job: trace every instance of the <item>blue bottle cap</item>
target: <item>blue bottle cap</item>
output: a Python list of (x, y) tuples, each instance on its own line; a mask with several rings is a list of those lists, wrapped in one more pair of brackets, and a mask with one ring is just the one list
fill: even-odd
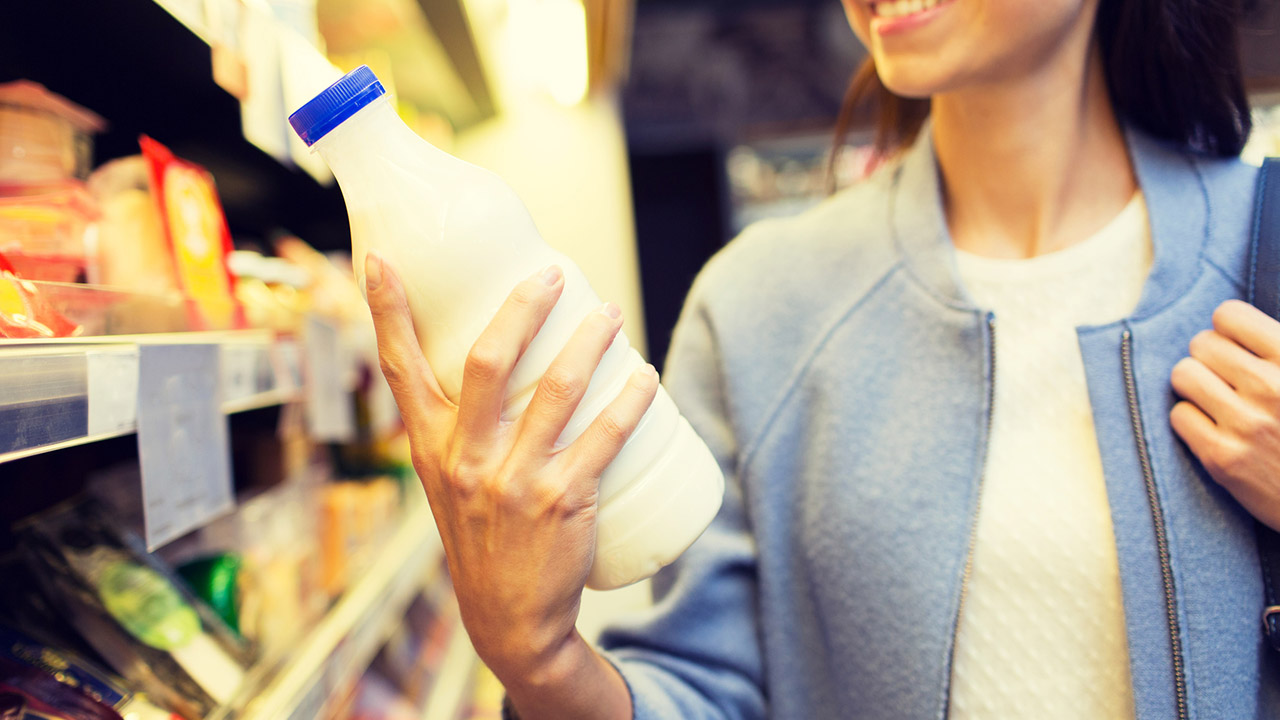
[(367, 65), (362, 65), (344, 76), (289, 116), (290, 124), (301, 139), (309, 146), (339, 125), (359, 110), (385, 94), (385, 89)]

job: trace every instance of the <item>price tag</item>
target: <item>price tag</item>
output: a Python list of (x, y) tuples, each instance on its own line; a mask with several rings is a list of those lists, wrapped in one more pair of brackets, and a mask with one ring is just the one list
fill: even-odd
[(289, 128), (283, 99), (282, 80), (278, 35), (279, 25), (268, 6), (247, 4), (243, 9), (240, 40), (246, 71), (246, 93), (241, 99), (241, 121), (242, 133), (247, 140), (278, 160), (283, 161), (289, 159)]
[(88, 399), (88, 412), (87, 434), (90, 436), (131, 432), (136, 429), (139, 367), (139, 355), (137, 347), (86, 351)]
[(270, 357), (274, 379), (276, 389), (290, 393), (297, 391), (303, 387), (301, 349), (293, 339), (281, 339), (273, 345)]
[(159, 547), (233, 508), (227, 420), (221, 409), (219, 345), (140, 345), (138, 373), (137, 437), (141, 470), (145, 534), (148, 550)]
[(258, 368), (259, 350), (258, 346), (245, 344), (228, 344), (221, 347), (221, 374), (223, 403), (232, 403), (251, 397), (260, 392), (258, 385)]
[[(308, 41), (298, 33), (286, 29), (279, 32), (277, 39), (282, 82), (283, 104), (287, 109), (300, 107), (342, 77), (343, 73)], [(306, 144), (292, 132), (287, 132), (293, 163), (324, 185), (332, 184), (333, 176), (323, 158), (317, 153), (311, 152)]]
[(309, 431), (313, 438), (320, 441), (344, 442), (353, 439), (355, 434), (355, 421), (351, 395), (345, 381), (346, 357), (339, 341), (339, 332), (333, 325), (314, 315), (307, 318), (304, 336), (306, 377), (304, 390), (307, 406), (307, 416)]

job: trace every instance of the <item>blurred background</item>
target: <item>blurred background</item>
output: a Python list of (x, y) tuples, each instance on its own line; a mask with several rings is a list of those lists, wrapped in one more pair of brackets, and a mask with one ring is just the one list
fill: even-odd
[[(501, 691), (467, 645), (394, 408), (377, 368), (367, 314), (353, 281), (347, 212), (329, 169), (290, 131), (286, 116), (346, 72), (367, 64), (384, 83), (401, 117), (423, 140), (502, 176), (526, 203), (546, 241), (578, 262), (600, 295), (622, 306), (632, 342), (660, 368), (685, 294), (701, 265), (750, 222), (800, 211), (874, 168), (870, 128), (856, 125), (836, 146), (833, 130), (850, 77), (865, 56), (834, 0), (42, 0), (0, 6), (0, 504), (0, 563), (8, 587), (0, 592), (0, 669), (38, 674), (58, 665), (81, 672), (75, 702), (93, 685), (104, 717), (399, 718), (496, 718)], [(1280, 153), (1280, 2), (1256, 2), (1241, 38), (1256, 127), (1246, 158)], [(580, 625), (590, 637), (609, 619), (647, 604), (647, 584), (588, 595)], [(143, 621), (109, 601), (100, 559), (107, 555), (135, 570), (127, 596), (171, 609)], [(0, 703), (75, 704), (54, 692), (33, 701), (35, 682), (0, 679)], [(179, 247), (172, 227), (193, 216), (209, 229), (198, 247)], [(202, 200), (184, 207), (164, 194), (179, 176), (201, 188)], [(147, 633), (181, 625), (185, 644), (170, 646)]]

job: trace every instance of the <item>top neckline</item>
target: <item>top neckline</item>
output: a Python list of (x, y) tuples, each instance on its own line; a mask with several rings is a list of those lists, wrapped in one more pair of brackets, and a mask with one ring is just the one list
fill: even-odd
[(1055, 251), (1029, 258), (992, 258), (953, 247), (958, 268), (963, 276), (985, 282), (1017, 282), (1040, 279), (1048, 275), (1067, 273), (1103, 262), (1112, 257), (1122, 254), (1127, 240), (1150, 237), (1147, 210), (1142, 191), (1138, 189), (1118, 213), (1101, 228), (1084, 240)]

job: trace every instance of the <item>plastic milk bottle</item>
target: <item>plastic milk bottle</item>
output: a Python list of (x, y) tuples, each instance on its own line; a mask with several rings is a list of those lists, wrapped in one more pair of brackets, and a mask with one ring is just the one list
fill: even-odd
[[(363, 65), (328, 88), (289, 117), (294, 130), (329, 164), (340, 186), (350, 216), (354, 266), (362, 288), (365, 253), (370, 247), (381, 253), (403, 278), (422, 348), (447, 396), (457, 402), (467, 353), (515, 284), (553, 262), (564, 269), (564, 292), (545, 324), (518, 363), (507, 388), (503, 419), (515, 419), (526, 409), (540, 378), (582, 320), (602, 304), (575, 263), (543, 242), (525, 206), (499, 177), (439, 150), (416, 135), (400, 120), (373, 72)], [(683, 552), (702, 533), (719, 509), (725, 483), (717, 462), (663, 389), (659, 389), (656, 399), (625, 446), (601, 478), (596, 552), (587, 585), (600, 590), (619, 587), (649, 576)], [(559, 440), (571, 443), (621, 390), (629, 375), (644, 362), (620, 332), (593, 376), (582, 401)]]

